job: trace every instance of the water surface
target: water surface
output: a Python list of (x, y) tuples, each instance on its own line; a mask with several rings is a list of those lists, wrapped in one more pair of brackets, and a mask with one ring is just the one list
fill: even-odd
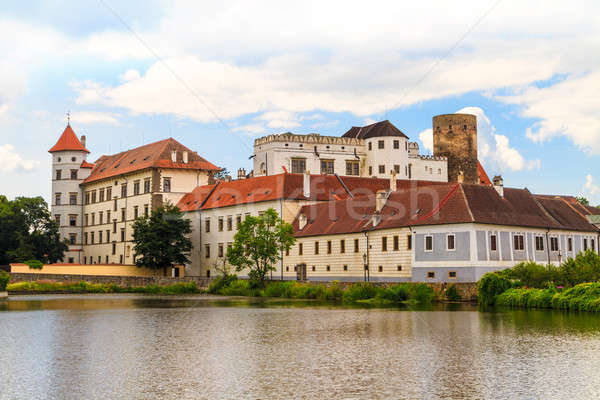
[(441, 306), (415, 310), (408, 308), (349, 308), (306, 302), (213, 298), (205, 296), (166, 297), (134, 295), (54, 295), (50, 296), (16, 296), (0, 303), (0, 399), (291, 399), (391, 399), (563, 398), (576, 399), (600, 398), (600, 319), (597, 315), (542, 311), (498, 311), (480, 312), (473, 306)]

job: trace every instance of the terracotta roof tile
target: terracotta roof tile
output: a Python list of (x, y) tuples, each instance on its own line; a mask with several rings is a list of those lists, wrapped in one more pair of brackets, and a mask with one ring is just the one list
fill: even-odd
[(95, 164), (90, 163), (84, 160), (81, 164), (80, 167), (81, 168), (86, 168), (93, 169), (95, 166)]
[[(163, 140), (109, 156), (102, 156), (96, 161), (95, 166), (89, 177), (84, 180), (83, 184), (123, 174), (150, 168), (188, 169), (214, 171), (219, 170), (219, 168), (190, 150), (172, 138)], [(182, 157), (183, 150), (188, 152), (188, 162), (184, 163)], [(177, 157), (174, 163), (171, 158), (171, 151), (177, 150)]]
[(89, 152), (83, 145), (77, 137), (69, 124), (65, 129), (56, 143), (52, 148), (47, 151), (51, 153), (53, 152), (64, 151), (83, 151), (89, 153)]
[(477, 166), (479, 182), (482, 185), (492, 185), (492, 183), (482, 165), (478, 160)]

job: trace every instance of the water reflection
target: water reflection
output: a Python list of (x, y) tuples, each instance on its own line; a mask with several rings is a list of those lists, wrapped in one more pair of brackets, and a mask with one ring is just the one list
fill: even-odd
[(495, 310), (478, 311), (476, 307), (455, 304), (422, 308), (400, 307), (381, 309), (370, 307), (344, 307), (308, 301), (217, 298), (202, 296), (165, 297), (130, 295), (89, 295), (85, 296), (44, 296), (16, 297), (0, 303), (0, 320), (0, 340), (4, 343), (0, 359), (0, 399), (27, 398), (85, 399), (104, 398), (240, 399), (245, 398), (525, 398), (596, 398), (600, 391), (600, 327), (598, 316), (590, 314)]

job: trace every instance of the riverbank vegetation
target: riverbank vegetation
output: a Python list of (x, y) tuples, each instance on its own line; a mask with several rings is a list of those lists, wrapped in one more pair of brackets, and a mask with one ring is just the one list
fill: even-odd
[(0, 292), (2, 292), (6, 291), (6, 288), (10, 280), (10, 276), (7, 272), (0, 270)]
[(152, 294), (170, 295), (181, 294), (193, 294), (200, 293), (203, 291), (194, 283), (180, 283), (162, 286), (156, 285), (152, 285), (132, 287), (123, 287), (113, 284), (90, 283), (83, 281), (74, 283), (66, 282), (42, 281), (34, 282), (21, 282), (11, 283), (7, 285), (7, 291), (14, 293), (111, 293), (129, 293)]
[(409, 303), (416, 303), (427, 304), (439, 298), (434, 290), (425, 284), (404, 283), (391, 285), (386, 287), (377, 286), (369, 283), (354, 283), (350, 285), (344, 286), (335, 281), (330, 284), (313, 284), (290, 281), (268, 282), (263, 285), (253, 281), (237, 279), (235, 275), (218, 276), (209, 287), (209, 293), (230, 296), (275, 297), (294, 299), (308, 299), (352, 303), (358, 302), (379, 305)]
[(558, 266), (537, 264), (533, 262), (520, 263), (511, 268), (496, 272), (485, 274), (478, 283), (478, 300), (480, 304), (516, 307), (560, 309), (579, 311), (600, 311), (600, 258), (597, 253), (589, 250), (584, 253), (580, 253), (574, 258), (570, 258)]

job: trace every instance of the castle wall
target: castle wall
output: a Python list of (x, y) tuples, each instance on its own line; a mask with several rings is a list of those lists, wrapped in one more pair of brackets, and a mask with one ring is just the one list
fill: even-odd
[(449, 114), (433, 116), (433, 133), (434, 155), (448, 158), (448, 181), (457, 182), (462, 178), (462, 182), (476, 184), (479, 182), (477, 170), (477, 135), (476, 116), (468, 114)]

